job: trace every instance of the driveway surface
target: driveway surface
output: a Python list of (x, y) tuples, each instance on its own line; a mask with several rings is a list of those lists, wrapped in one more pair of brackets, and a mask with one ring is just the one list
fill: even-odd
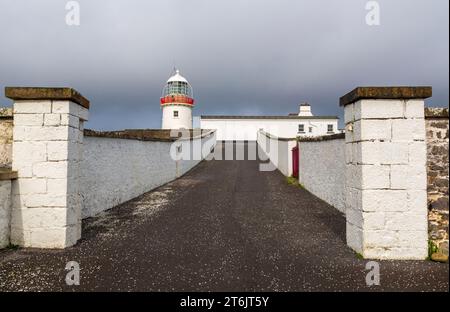
[[(204, 161), (183, 177), (97, 216), (83, 221), (83, 237), (76, 246), (63, 250), (36, 250), (30, 249), (8, 250), (0, 252), (0, 291), (14, 290), (25, 291), (386, 291), (449, 291), (448, 265), (426, 261), (380, 261), (380, 286), (366, 286), (366, 260), (361, 259), (345, 244), (345, 218), (341, 213), (300, 187), (288, 185), (285, 178), (278, 171), (262, 172), (258, 170), (259, 162), (247, 160), (221, 161)], [(81, 269), (79, 286), (67, 286), (65, 282), (67, 261), (78, 261)]]

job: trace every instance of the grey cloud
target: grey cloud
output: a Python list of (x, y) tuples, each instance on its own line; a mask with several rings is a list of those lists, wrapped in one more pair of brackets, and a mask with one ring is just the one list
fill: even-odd
[[(175, 64), (193, 85), (197, 104), (194, 114), (286, 114), (297, 110), (297, 104), (302, 101), (310, 101), (316, 114), (334, 114), (342, 116), (342, 110), (338, 105), (338, 98), (358, 85), (433, 85), (435, 95), (427, 103), (436, 106), (448, 106), (449, 63), (448, 0), (379, 0), (381, 8), (381, 26), (371, 28), (365, 24), (365, 0), (328, 1), (272, 0), (157, 0), (151, 1), (79, 0), (81, 7), (81, 26), (69, 28), (65, 23), (65, 1), (59, 0), (28, 1), (24, 0), (1, 0), (0, 5), (0, 32), (2, 39), (0, 50), (0, 86), (13, 85), (72, 86), (92, 101), (92, 113), (88, 127), (99, 129), (112, 129), (142, 127), (159, 128), (160, 121), (159, 99), (163, 85)], [(2, 104), (9, 103), (3, 96)]]

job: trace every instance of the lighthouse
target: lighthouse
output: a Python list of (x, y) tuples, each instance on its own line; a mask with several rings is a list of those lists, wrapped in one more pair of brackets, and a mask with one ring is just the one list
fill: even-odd
[(193, 92), (188, 80), (181, 75), (179, 70), (176, 70), (174, 75), (169, 78), (166, 83), (160, 101), (162, 112), (162, 129), (192, 129), (192, 110), (194, 106)]

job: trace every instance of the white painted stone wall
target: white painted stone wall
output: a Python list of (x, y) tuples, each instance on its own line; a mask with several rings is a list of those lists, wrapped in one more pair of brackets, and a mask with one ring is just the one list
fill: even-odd
[(82, 160), (83, 124), (88, 118), (88, 110), (74, 102), (57, 100), (16, 100), (14, 104), (13, 151), (12, 169), (18, 172), (18, 179), (12, 182), (11, 243), (26, 247), (51, 248), (64, 248), (75, 244), (81, 236), (81, 203), (79, 193), (79, 182), (80, 164)]
[(345, 214), (345, 139), (333, 139), (331, 140), (299, 142), (299, 182), (310, 192), (319, 198), (323, 200)]
[(0, 249), (5, 247), (9, 245), (10, 239), (10, 229), (11, 207), (11, 180), (0, 180)]
[[(219, 119), (201, 118), (200, 123), (202, 129), (217, 129), (217, 140), (221, 141), (234, 140), (240, 140), (257, 141), (257, 131), (261, 129), (272, 135), (283, 138), (290, 138), (298, 136), (319, 136), (329, 134), (327, 130), (327, 124), (333, 124), (334, 133), (338, 133), (338, 119), (311, 119), (307, 118), (289, 119), (269, 119), (265, 118), (257, 119)], [(305, 133), (298, 133), (298, 124), (304, 124)], [(311, 127), (312, 132), (308, 132), (310, 127)]]
[[(84, 144), (84, 161), (81, 169), (82, 173), (81, 193), (82, 197), (82, 218), (90, 217), (129, 200), (177, 178), (191, 169), (201, 161), (201, 155), (197, 155), (196, 159), (188, 160), (173, 160), (170, 152), (175, 146), (173, 142), (148, 141), (85, 136)], [(208, 149), (215, 146), (215, 133), (202, 139), (187, 140), (183, 142), (182, 149), (188, 147), (192, 151), (195, 145)]]
[(283, 175), (287, 176), (291, 176), (293, 172), (292, 161), (292, 149), (297, 145), (297, 140), (295, 139), (279, 138), (263, 131), (258, 131), (257, 136), (257, 142), (261, 149), (267, 156), (271, 162)]
[(364, 99), (345, 106), (346, 138), (346, 198), (347, 244), (366, 258), (387, 259), (425, 259), (427, 255), (427, 242), (428, 238), (427, 227), (426, 154), (424, 111), (424, 100), (369, 100)]

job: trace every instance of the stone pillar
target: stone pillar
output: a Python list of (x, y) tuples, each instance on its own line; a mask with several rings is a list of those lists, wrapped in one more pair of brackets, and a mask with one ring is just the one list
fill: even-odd
[(74, 245), (81, 236), (81, 201), (79, 191), (79, 185), (80, 163), (82, 159), (83, 125), (88, 118), (89, 101), (74, 90), (69, 88), (24, 88), (6, 87), (5, 92), (6, 97), (14, 100), (13, 154), (12, 169), (18, 172), (18, 179), (12, 183), (11, 243), (26, 247), (49, 248), (62, 248)]
[(380, 259), (423, 259), (427, 258), (428, 235), (427, 230), (426, 153), (424, 110), (424, 99), (431, 96), (431, 87), (360, 87), (340, 98), (340, 105), (344, 106), (346, 131), (346, 204), (347, 244), (365, 258)]

